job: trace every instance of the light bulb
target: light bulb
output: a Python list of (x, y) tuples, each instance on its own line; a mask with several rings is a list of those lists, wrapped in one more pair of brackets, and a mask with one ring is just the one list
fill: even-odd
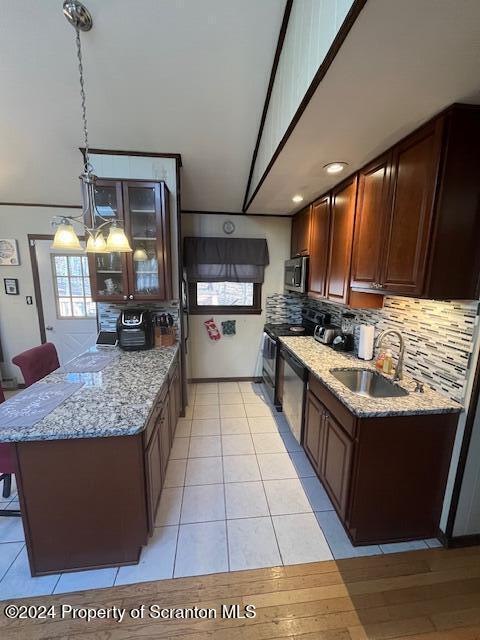
[(336, 174), (342, 172), (348, 164), (349, 163), (343, 162), (333, 162), (325, 165), (324, 166), (325, 171), (330, 174)]
[(93, 236), (89, 236), (86, 247), (86, 253), (107, 253), (106, 242), (104, 237), (102, 233), (98, 233), (95, 237)]
[(107, 251), (112, 252), (132, 252), (128, 239), (123, 229), (114, 225), (111, 225), (110, 229), (106, 244)]
[(148, 260), (148, 256), (144, 248), (137, 248), (134, 252), (133, 256), (133, 260), (139, 262), (146, 261)]
[(52, 249), (81, 250), (82, 248), (77, 235), (72, 225), (67, 220), (58, 226), (56, 230), (53, 242), (51, 246)]
[(299, 203), (303, 201), (303, 196), (299, 194), (292, 196), (292, 201), (295, 203)]

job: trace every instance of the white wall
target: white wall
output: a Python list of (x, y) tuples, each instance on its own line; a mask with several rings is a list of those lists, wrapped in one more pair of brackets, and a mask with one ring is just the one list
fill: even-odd
[(218, 342), (209, 339), (203, 322), (212, 316), (194, 315), (189, 318), (188, 356), (190, 361), (190, 374), (192, 378), (209, 378), (252, 377), (260, 374), (259, 364), (259, 351), (265, 318), (265, 302), (268, 295), (283, 292), (283, 263), (289, 256), (291, 219), (227, 215), (182, 214), (182, 230), (184, 236), (197, 236), (209, 237), (224, 236), (222, 227), (225, 220), (232, 220), (236, 227), (233, 237), (267, 238), (271, 264), (265, 268), (265, 281), (262, 287), (262, 315), (213, 315), (219, 329), (221, 320), (236, 319), (236, 336), (222, 336)]
[(475, 421), (472, 434), (458, 506), (453, 533), (454, 536), (458, 536), (480, 534), (480, 466), (479, 462), (480, 458), (480, 398), (477, 404)]
[(255, 164), (249, 195), (254, 191), (277, 147), (288, 127), (304, 96), (333, 41), (352, 4), (352, 0), (295, 0), (292, 7), (285, 38), (277, 69), (273, 88)]
[[(2, 366), (3, 375), (15, 375), (22, 381), (19, 369), (11, 363), (11, 358), (24, 350), (40, 344), (40, 338), (37, 309), (35, 302), (34, 289), (27, 234), (52, 234), (51, 220), (54, 215), (77, 215), (81, 211), (74, 209), (63, 209), (39, 207), (14, 207), (1, 205), (0, 210), (0, 238), (12, 238), (17, 240), (19, 248), (20, 260), (20, 266), (0, 266), (0, 336), (5, 362)], [(9, 277), (19, 279), (20, 296), (5, 295), (3, 279)], [(34, 304), (30, 306), (26, 304), (26, 296), (33, 296)]]

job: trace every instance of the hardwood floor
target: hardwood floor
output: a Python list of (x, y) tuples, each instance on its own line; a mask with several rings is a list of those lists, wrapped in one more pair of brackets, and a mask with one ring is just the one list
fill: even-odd
[[(117, 640), (170, 638), (192, 640), (267, 640), (281, 638), (300, 640), (352, 640), (406, 638), (410, 640), (480, 640), (480, 547), (453, 550), (435, 549), (405, 553), (237, 572), (153, 582), (22, 600), (26, 604), (56, 605), (56, 619), (31, 621), (6, 619), (4, 607), (14, 601), (0, 603), (0, 638), (22, 640), (69, 638), (76, 640)], [(120, 607), (128, 609), (156, 604), (162, 607), (213, 607), (220, 613), (216, 620), (157, 620), (147, 618), (136, 620), (126, 614), (122, 622), (107, 620), (85, 621), (59, 618), (60, 607), (63, 603), (80, 607)], [(255, 605), (257, 616), (252, 619), (221, 619), (220, 612), (221, 604)]]

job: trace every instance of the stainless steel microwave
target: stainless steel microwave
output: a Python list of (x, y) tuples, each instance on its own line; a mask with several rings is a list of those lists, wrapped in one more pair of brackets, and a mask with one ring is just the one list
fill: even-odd
[(307, 285), (308, 257), (299, 257), (285, 261), (284, 274), (284, 287), (286, 291), (293, 291), (299, 293), (305, 293), (307, 290)]

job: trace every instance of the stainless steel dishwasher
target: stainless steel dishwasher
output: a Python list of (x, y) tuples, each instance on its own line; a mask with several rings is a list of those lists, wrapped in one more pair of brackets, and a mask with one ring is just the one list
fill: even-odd
[(283, 361), (283, 411), (292, 433), (298, 442), (302, 443), (302, 437), (306, 386), (308, 377), (308, 373), (303, 364), (288, 351), (282, 348), (281, 351), (281, 357)]

